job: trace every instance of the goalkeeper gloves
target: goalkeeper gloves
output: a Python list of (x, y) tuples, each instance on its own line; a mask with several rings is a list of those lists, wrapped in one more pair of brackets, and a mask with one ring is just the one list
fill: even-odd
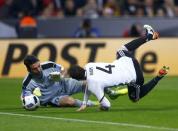
[(57, 72), (53, 72), (48, 75), (50, 75), (50, 79), (54, 81), (59, 81), (61, 78), (61, 73), (56, 71)]
[(42, 95), (40, 90), (41, 89), (37, 87), (37, 88), (34, 89), (33, 94), (34, 95), (40, 97)]

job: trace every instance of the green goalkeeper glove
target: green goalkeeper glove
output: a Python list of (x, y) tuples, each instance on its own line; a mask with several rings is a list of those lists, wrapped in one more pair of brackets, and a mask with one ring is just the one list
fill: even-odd
[(59, 81), (61, 78), (61, 73), (56, 71), (57, 72), (53, 72), (49, 74), (51, 79), (51, 80), (55, 81)]

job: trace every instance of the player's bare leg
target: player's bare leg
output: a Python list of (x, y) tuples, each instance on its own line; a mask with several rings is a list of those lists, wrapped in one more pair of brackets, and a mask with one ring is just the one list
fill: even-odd
[[(80, 107), (82, 105), (82, 101), (77, 99), (72, 98), (74, 97), (67, 96), (62, 97), (64, 98), (60, 98), (62, 99), (58, 102), (61, 102), (58, 104), (62, 107)], [(99, 102), (98, 101), (94, 101), (88, 100), (87, 105), (86, 106), (90, 107), (94, 106), (98, 106), (99, 104)]]

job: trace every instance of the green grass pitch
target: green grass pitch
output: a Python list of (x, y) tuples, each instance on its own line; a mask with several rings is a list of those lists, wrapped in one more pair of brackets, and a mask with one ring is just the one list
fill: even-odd
[[(172, 131), (178, 131), (178, 77), (167, 77), (162, 80), (156, 87), (152, 92), (142, 99), (137, 103), (133, 103), (129, 100), (127, 96), (123, 96), (114, 101), (110, 100), (112, 104), (111, 110), (107, 112), (99, 111), (97, 107), (93, 107), (89, 108), (83, 112), (76, 112), (76, 108), (54, 108), (50, 107), (46, 108), (40, 108), (35, 111), (25, 111), (21, 106), (20, 96), (22, 79), (8, 79), (6, 78), (0, 79), (0, 131), (92, 131), (132, 131), (159, 131), (163, 130)], [(74, 97), (82, 99), (83, 94), (79, 94), (74, 96)], [(151, 78), (147, 77), (146, 81)], [(91, 98), (94, 99), (94, 97)]]

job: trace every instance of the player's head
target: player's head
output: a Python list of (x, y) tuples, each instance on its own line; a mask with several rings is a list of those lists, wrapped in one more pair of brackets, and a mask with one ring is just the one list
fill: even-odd
[(77, 65), (72, 65), (68, 70), (68, 72), (69, 76), (73, 78), (73, 79), (80, 80), (85, 80), (86, 79), (85, 76), (85, 70), (81, 67)]
[(38, 58), (32, 55), (27, 55), (24, 60), (24, 64), (26, 67), (28, 71), (29, 72), (33, 74), (38, 74), (36, 75), (40, 74), (41, 70), (40, 62)]
[(87, 18), (83, 20), (83, 25), (82, 23), (83, 28), (87, 29), (91, 28), (91, 20), (88, 18)]

